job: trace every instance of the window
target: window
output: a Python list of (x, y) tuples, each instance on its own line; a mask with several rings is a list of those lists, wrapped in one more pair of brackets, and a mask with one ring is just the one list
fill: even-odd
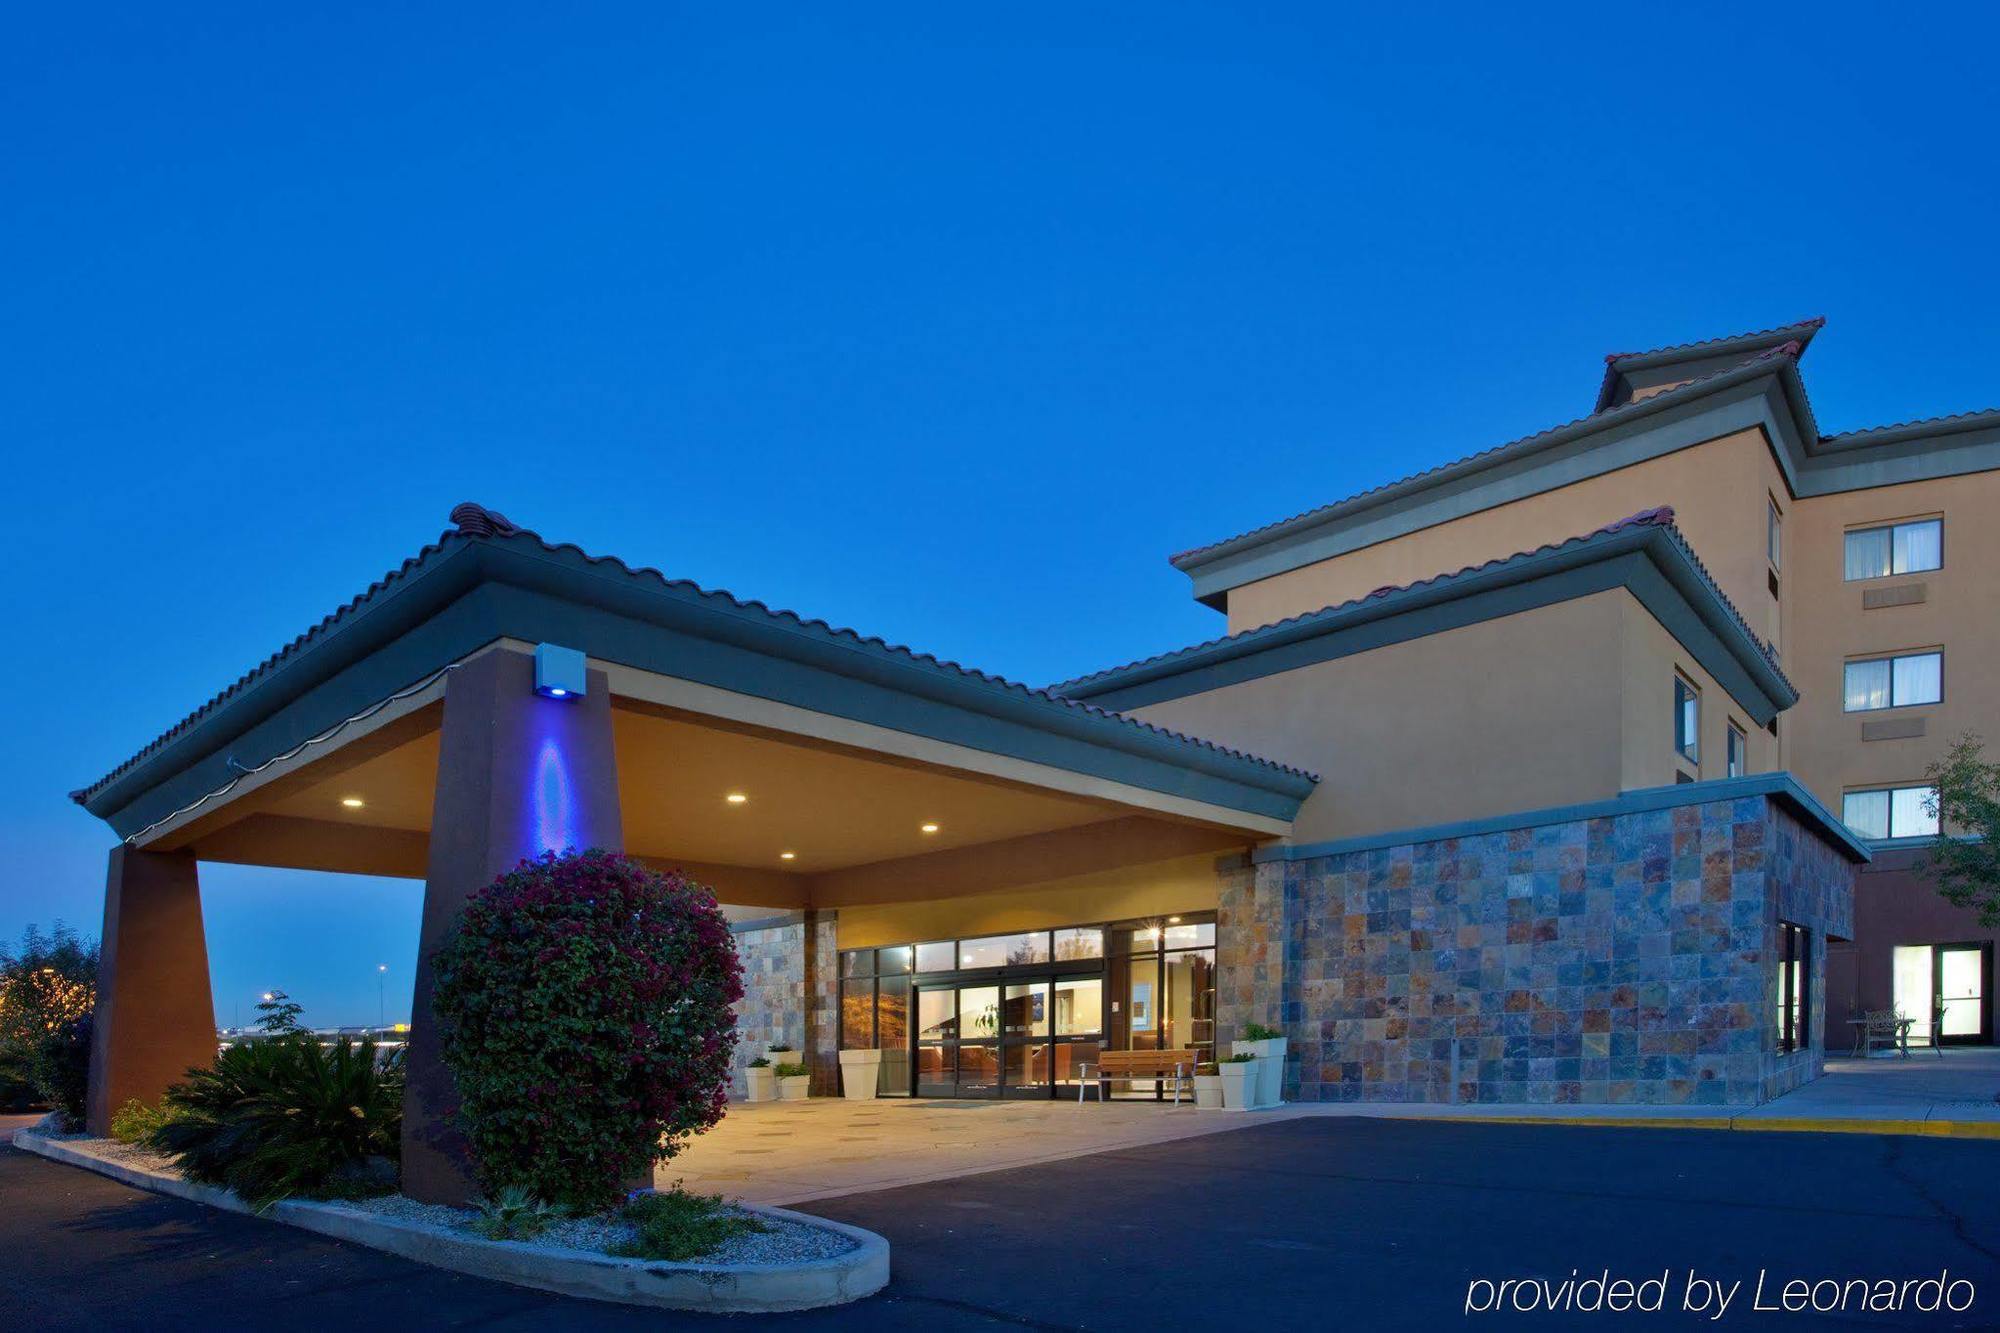
[(1775, 500), (1767, 497), (1767, 555), (1770, 566), (1774, 570), (1781, 569), (1781, 515)]
[(1696, 763), (1699, 759), (1699, 692), (1693, 685), (1677, 674), (1674, 683), (1674, 722), (1675, 750), (1685, 758)]
[(1939, 651), (1847, 662), (1844, 671), (1845, 711), (1852, 712), (1937, 703), (1941, 698), (1942, 655)]
[(1732, 722), (1728, 725), (1727, 736), (1727, 777), (1744, 777), (1748, 773), (1747, 738), (1742, 728)]
[(1928, 519), (1849, 531), (1845, 535), (1844, 579), (1852, 581), (1934, 570), (1941, 567), (1942, 543), (1942, 519)]
[(1870, 839), (1905, 838), (1934, 836), (1939, 829), (1935, 811), (1936, 789), (1929, 786), (1904, 786), (1846, 792), (1843, 801), (1842, 819), (1857, 836)]
[(1804, 1049), (1810, 1040), (1811, 938), (1808, 929), (1781, 919), (1778, 923), (1778, 1048), (1781, 1053)]

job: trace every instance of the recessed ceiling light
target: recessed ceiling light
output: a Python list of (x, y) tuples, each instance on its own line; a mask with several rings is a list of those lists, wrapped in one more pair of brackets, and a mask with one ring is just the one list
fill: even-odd
[(936, 834), (939, 830), (940, 826), (933, 822), (926, 822), (920, 826), (920, 831), (925, 834)]
[(1177, 916), (1171, 916), (1167, 918), (1168, 924), (1176, 924), (1181, 921), (1181, 917)]
[(740, 805), (746, 803), (748, 799), (746, 794), (739, 792), (731, 792), (726, 795), (726, 800), (729, 804), (736, 805)]
[(357, 796), (343, 797), (340, 803), (344, 807), (351, 809), (359, 809), (364, 807), (364, 800)]
[(780, 859), (787, 861), (796, 859), (796, 853), (791, 851), (785, 851), (780, 853)]

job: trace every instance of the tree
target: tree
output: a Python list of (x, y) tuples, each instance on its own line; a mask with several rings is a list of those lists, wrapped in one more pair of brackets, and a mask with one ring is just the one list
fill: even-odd
[[(71, 1057), (77, 1053), (75, 1034), (89, 1031), (87, 1022), (94, 1010), (99, 947), (59, 921), (47, 932), (32, 924), (25, 929), (17, 948), (0, 944), (0, 1109), (23, 1110), (35, 1104), (54, 1104), (67, 1114), (78, 1102)], [(81, 1048), (87, 1069), (87, 1034)]]
[(624, 855), (593, 850), (525, 862), (471, 898), (448, 942), (433, 956), (441, 1053), (460, 1097), (456, 1118), (469, 1142), (477, 1175), (491, 1198), (512, 1186), (552, 1204), (592, 1210), (615, 1202), (688, 1136), (714, 1126), (724, 1111), (734, 1043), (733, 1004), (742, 997), (741, 968), (726, 919), (709, 891), (675, 873), (661, 874)]
[(95, 941), (85, 941), (59, 920), (47, 932), (29, 924), (16, 948), (0, 945), (0, 1048), (23, 1050), (33, 1047), (45, 1036), (94, 1011), (99, 950)]
[(265, 993), (262, 1000), (256, 1007), (259, 1014), (256, 1025), (267, 1036), (288, 1036), (304, 1031), (298, 1019), (303, 1010), (301, 1005), (290, 1000), (288, 994), (279, 988)]
[(1924, 867), (1936, 882), (1940, 894), (1951, 904), (1976, 911), (1984, 929), (2000, 928), (2000, 764), (1987, 761), (1979, 735), (1968, 731), (1928, 768), (1927, 777), (1936, 794), (1925, 805), (1938, 820), (1939, 829)]

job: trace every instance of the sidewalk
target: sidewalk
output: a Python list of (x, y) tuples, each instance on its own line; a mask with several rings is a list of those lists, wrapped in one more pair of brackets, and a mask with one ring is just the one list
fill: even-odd
[(1760, 1106), (1548, 1105), (1504, 1104), (1317, 1104), (1295, 1108), (1302, 1114), (1526, 1124), (1571, 1124), (1835, 1133), (1912, 1134), (1964, 1138), (2000, 1139), (2000, 1048), (1967, 1047), (1914, 1051), (1909, 1058), (1867, 1059), (1829, 1058), (1825, 1076)]

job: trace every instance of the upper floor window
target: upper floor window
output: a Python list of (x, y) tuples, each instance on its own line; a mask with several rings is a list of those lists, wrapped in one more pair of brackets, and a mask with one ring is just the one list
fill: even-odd
[(1675, 749), (1680, 755), (1693, 762), (1699, 762), (1699, 691), (1684, 678), (1676, 674), (1674, 684), (1674, 725)]
[(1845, 535), (1844, 579), (1853, 581), (1934, 570), (1941, 567), (1942, 547), (1942, 519), (1927, 519), (1848, 531)]
[(1903, 786), (1847, 792), (1843, 799), (1842, 819), (1859, 837), (1877, 839), (1935, 836), (1939, 828), (1936, 810), (1936, 789), (1929, 786)]
[(1939, 651), (1846, 662), (1844, 670), (1845, 712), (1862, 711), (1936, 703), (1941, 699), (1942, 655)]
[(1781, 515), (1775, 500), (1767, 498), (1767, 555), (1770, 566), (1775, 570), (1781, 568)]
[(1727, 736), (1727, 776), (1732, 777), (1744, 776), (1748, 773), (1747, 740), (1745, 732), (1733, 722), (1728, 725)]

